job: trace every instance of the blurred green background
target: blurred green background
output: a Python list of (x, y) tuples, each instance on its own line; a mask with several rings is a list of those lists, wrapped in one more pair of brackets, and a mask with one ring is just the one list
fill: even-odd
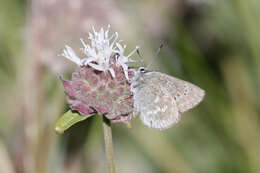
[(162, 1), (150, 0), (129, 1), (123, 0), (75, 0), (71, 1), (57, 0), (36, 0), (32, 1), (14, 0), (2, 0), (0, 7), (0, 144), (0, 173), (65, 173), (88, 172), (93, 173), (108, 172), (105, 155), (101, 117), (93, 117), (74, 126), (62, 135), (57, 135), (54, 130), (55, 122), (68, 108), (61, 84), (57, 78), (58, 74), (63, 74), (69, 79), (75, 65), (59, 55), (66, 44), (71, 45), (76, 51), (81, 47), (79, 38), (87, 38), (87, 34), (93, 24), (96, 28), (105, 27), (110, 24), (113, 31), (119, 31), (119, 36), (128, 46), (126, 52), (130, 52), (137, 44), (141, 47), (140, 51), (147, 64), (151, 61), (160, 43), (164, 42), (164, 47), (161, 51), (153, 66), (154, 70), (164, 72), (196, 84), (206, 90), (206, 97), (200, 105), (182, 116), (182, 121), (172, 128), (160, 132), (143, 126), (139, 119), (133, 120), (131, 130), (120, 124), (113, 124), (113, 138), (117, 172), (124, 173), (136, 172), (159, 173), (260, 173), (260, 167), (260, 17), (260, 1), (254, 0), (166, 0)]

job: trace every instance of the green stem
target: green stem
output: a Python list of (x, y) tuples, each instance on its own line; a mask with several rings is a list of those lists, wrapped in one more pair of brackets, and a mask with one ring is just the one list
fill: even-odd
[(104, 115), (103, 118), (103, 124), (104, 134), (105, 146), (106, 156), (108, 161), (110, 173), (115, 173), (114, 155), (113, 149), (112, 132), (110, 119), (109, 121)]

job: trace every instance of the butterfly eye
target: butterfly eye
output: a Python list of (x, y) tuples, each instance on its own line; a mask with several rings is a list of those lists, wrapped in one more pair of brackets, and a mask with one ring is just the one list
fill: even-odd
[(147, 71), (146, 70), (144, 67), (140, 67), (139, 70), (142, 74), (143, 73)]

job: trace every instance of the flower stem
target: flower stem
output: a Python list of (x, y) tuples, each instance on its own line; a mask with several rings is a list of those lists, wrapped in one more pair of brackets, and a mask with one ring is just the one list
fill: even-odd
[(105, 146), (106, 156), (108, 161), (110, 173), (115, 173), (114, 156), (113, 147), (112, 134), (111, 123), (109, 119), (107, 119), (104, 115), (103, 118), (103, 124), (104, 134)]

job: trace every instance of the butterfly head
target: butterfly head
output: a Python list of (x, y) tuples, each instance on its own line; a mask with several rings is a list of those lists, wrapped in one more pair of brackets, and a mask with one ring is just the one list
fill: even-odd
[(136, 69), (134, 72), (134, 75), (130, 82), (131, 84), (131, 89), (133, 93), (134, 91), (134, 89), (138, 86), (139, 86), (140, 83), (143, 79), (143, 75), (148, 72), (148, 69), (145, 67), (139, 67), (137, 71)]

